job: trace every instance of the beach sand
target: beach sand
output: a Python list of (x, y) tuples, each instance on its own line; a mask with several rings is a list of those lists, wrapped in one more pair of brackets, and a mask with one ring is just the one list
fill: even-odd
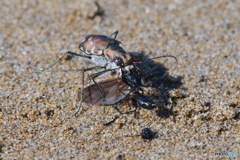
[[(239, 146), (240, 138), (239, 134), (240, 102), (240, 1), (219, 0), (195, 1), (168, 0), (152, 1), (141, 0), (131, 1), (120, 0), (114, 1), (98, 1), (100, 8), (91, 0), (77, 1), (33, 1), (27, 0), (20, 2), (16, 0), (2, 2), (0, 9), (0, 66), (0, 90), (0, 154), (2, 159), (198, 159), (215, 158), (237, 158), (236, 154), (240, 154)], [(178, 65), (172, 58), (165, 58), (155, 59), (154, 62), (159, 63), (168, 69), (170, 76), (174, 78), (181, 77), (181, 84), (174, 89), (168, 91), (167, 100), (162, 111), (141, 109), (135, 119), (134, 114), (121, 115), (110, 106), (89, 106), (84, 104), (80, 113), (75, 117), (77, 99), (76, 95), (82, 83), (82, 72), (72, 70), (93, 66), (95, 65), (79, 57), (75, 57), (69, 61), (64, 60), (50, 69), (40, 73), (38, 68), (46, 67), (57, 61), (67, 50), (79, 52), (78, 45), (84, 37), (90, 34), (110, 35), (117, 30), (119, 31), (117, 39), (123, 43), (123, 48), (130, 52), (144, 53), (147, 57), (153, 57), (165, 55), (174, 55), (178, 60)], [(140, 135), (143, 128), (150, 128), (157, 134), (153, 140), (143, 140)], [(130, 106), (127, 102), (114, 104), (122, 109), (126, 109)], [(115, 116), (120, 116), (114, 123), (104, 129), (104, 124), (112, 120)], [(231, 152), (236, 156), (222, 156)], [(102, 129), (101, 133), (97, 134)]]

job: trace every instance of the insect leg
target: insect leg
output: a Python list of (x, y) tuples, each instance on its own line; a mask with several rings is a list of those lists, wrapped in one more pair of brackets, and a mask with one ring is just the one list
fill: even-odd
[(116, 121), (119, 117), (120, 116), (116, 116), (114, 119), (104, 124), (104, 128), (101, 129), (101, 130), (96, 133), (96, 134), (100, 134), (103, 130)]
[[(93, 74), (86, 78), (88, 79), (85, 80), (90, 80), (94, 79), (103, 74), (107, 72), (112, 70), (111, 68), (110, 70), (106, 70), (96, 73)], [(103, 66), (102, 68), (104, 68)]]
[(37, 70), (43, 71), (53, 67), (54, 66), (58, 63), (62, 61), (63, 57), (65, 57), (67, 54), (79, 56), (84, 58), (91, 59), (91, 58), (92, 57), (83, 55), (70, 51), (66, 51), (66, 53), (60, 57), (57, 61), (48, 67), (46, 68), (40, 68)]
[(98, 68), (105, 68), (101, 66), (96, 66), (94, 67), (93, 67), (85, 69), (82, 70), (82, 84), (80, 98), (79, 103), (80, 103), (78, 107), (76, 103), (77, 110), (74, 115), (76, 116), (77, 114), (80, 110), (82, 106), (83, 92), (85, 80), (84, 82), (84, 74), (86, 71), (90, 71)]
[(80, 102), (79, 100), (80, 104), (77, 108), (77, 104), (76, 103), (77, 110), (74, 115), (76, 116), (78, 112), (79, 112), (82, 107), (83, 91), (84, 87), (84, 74), (85, 70), (83, 70), (82, 75), (82, 85), (81, 89)]
[[(112, 106), (115, 110), (121, 114), (128, 114), (134, 112), (136, 112), (137, 107), (136, 106), (134, 110), (130, 110), (125, 112), (123, 112), (118, 108), (116, 106)], [(132, 90), (130, 89), (119, 89), (120, 92), (126, 96), (127, 95), (123, 92), (121, 91), (126, 90)]]
[(113, 39), (116, 39), (118, 34), (118, 31), (116, 31), (109, 36), (110, 37), (112, 37), (114, 35)]
[(115, 110), (121, 114), (127, 114), (131, 113), (136, 112), (137, 107), (134, 108), (136, 109), (128, 111), (124, 112), (123, 112), (118, 108), (116, 106), (112, 106)]
[(46, 68), (40, 68), (37, 70), (43, 71), (48, 69), (52, 67), (61, 61), (65, 55), (69, 54), (67, 53), (66, 53), (57, 60), (59, 61), (57, 61), (48, 67)]
[[(85, 80), (92, 80), (93, 81), (95, 85), (97, 85), (100, 91), (103, 96), (103, 106), (105, 103), (105, 93), (101, 87), (95, 80), (95, 78), (96, 78), (106, 72), (108, 71), (106, 70), (104, 70), (104, 71), (93, 74), (86, 78), (88, 79)], [(105, 107), (104, 109), (104, 114), (105, 112)]]
[(116, 69), (108, 69), (97, 73), (93, 74), (86, 78), (88, 79), (85, 80), (93, 80), (93, 81), (98, 87), (100, 91), (103, 96), (103, 106), (105, 103), (105, 93), (101, 87), (95, 80), (95, 78), (96, 78), (101, 75), (107, 72), (116, 70), (117, 69), (118, 69), (117, 67)]
[(84, 55), (74, 52), (70, 51), (66, 51), (65, 55), (66, 54), (69, 54), (77, 56), (84, 58), (91, 59), (91, 56), (88, 56)]

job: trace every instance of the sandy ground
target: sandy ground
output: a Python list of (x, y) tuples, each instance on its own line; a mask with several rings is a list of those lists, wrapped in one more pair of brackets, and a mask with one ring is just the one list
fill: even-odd
[[(21, 1), (14, 0), (8, 1), (2, 0), (0, 7), (0, 82), (0, 154), (2, 159), (186, 159), (213, 158), (214, 153), (222, 154), (231, 152), (240, 155), (240, 128), (239, 124), (240, 114), (240, 17), (240, 2), (236, 0), (226, 0), (186, 1), (179, 0), (171, 1), (166, 0), (154, 1), (139, 0), (131, 1), (122, 0), (112, 1), (103, 0), (99, 2), (100, 11), (92, 0), (76, 1), (72, 0), (68, 1), (31, 1), (27, 0)], [(163, 111), (141, 109), (136, 119), (133, 114), (121, 115), (111, 107), (107, 106), (104, 114), (104, 106), (90, 106), (84, 105), (78, 116), (74, 116), (77, 92), (81, 85), (81, 71), (70, 71), (95, 65), (78, 57), (68, 61), (64, 60), (51, 69), (38, 73), (38, 68), (49, 66), (56, 61), (68, 50), (79, 52), (78, 45), (85, 36), (92, 33), (97, 34), (109, 35), (117, 30), (119, 31), (118, 40), (123, 41), (123, 46), (127, 51), (144, 53), (150, 57), (165, 55), (172, 55), (178, 58), (178, 65), (170, 58), (154, 59), (169, 69), (169, 74), (174, 78), (181, 77), (182, 84), (168, 91)], [(139, 136), (142, 129), (148, 127), (157, 133), (155, 138), (151, 140), (144, 140)], [(116, 116), (120, 116), (114, 123), (98, 133), (103, 128), (103, 124), (112, 120)], [(126, 109), (130, 106), (125, 103), (117, 103), (118, 107)], [(218, 158), (232, 158), (237, 160), (237, 156), (218, 156)]]

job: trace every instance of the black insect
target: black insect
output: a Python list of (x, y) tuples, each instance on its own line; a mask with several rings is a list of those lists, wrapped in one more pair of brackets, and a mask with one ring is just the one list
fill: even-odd
[(133, 95), (134, 95), (132, 99), (133, 103), (136, 107), (139, 107), (147, 109), (152, 109), (156, 107), (156, 103), (148, 96), (144, 95), (143, 92), (144, 92), (142, 88), (143, 86), (141, 80), (141, 76), (139, 72), (138, 72), (136, 68), (133, 68), (128, 71), (124, 70), (126, 69), (124, 67), (122, 70), (122, 78), (124, 82), (128, 85), (133, 93)]

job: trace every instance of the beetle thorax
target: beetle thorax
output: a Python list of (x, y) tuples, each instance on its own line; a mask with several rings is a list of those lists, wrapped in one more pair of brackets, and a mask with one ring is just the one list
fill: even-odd
[(105, 56), (109, 58), (110, 61), (115, 63), (117, 66), (122, 67), (128, 65), (131, 61), (132, 57), (130, 53), (126, 52), (123, 48), (117, 45), (111, 45), (106, 49), (104, 51)]

